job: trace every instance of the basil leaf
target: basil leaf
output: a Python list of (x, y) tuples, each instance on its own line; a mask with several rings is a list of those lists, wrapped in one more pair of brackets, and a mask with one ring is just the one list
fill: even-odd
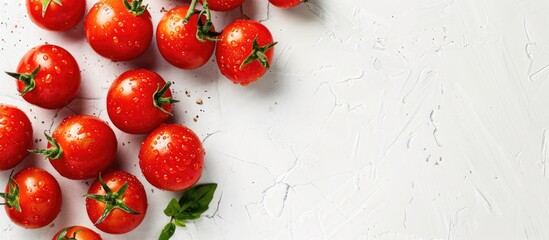
[(209, 205), (213, 198), (217, 185), (218, 184), (212, 183), (210, 184), (206, 184), (198, 185), (192, 188), (185, 192), (179, 201), (179, 205), (181, 206), (182, 214), (177, 214), (186, 219), (195, 219), (197, 218), (208, 209)]
[(174, 234), (175, 233), (176, 225), (173, 223), (171, 222), (167, 224), (162, 231), (159, 237), (159, 240), (167, 240), (171, 238)]
[(181, 208), (178, 202), (174, 197), (169, 203), (165, 210), (164, 211), (165, 215), (166, 215), (169, 217), (175, 216), (179, 213)]

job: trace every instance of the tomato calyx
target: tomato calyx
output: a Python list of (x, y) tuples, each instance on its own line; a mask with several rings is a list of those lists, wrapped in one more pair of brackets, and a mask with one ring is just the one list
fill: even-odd
[(62, 156), (63, 152), (63, 150), (56, 140), (51, 136), (44, 132), (45, 137), (52, 146), (53, 147), (51, 147), (47, 149), (39, 149), (29, 150), (29, 152), (38, 154), (42, 154), (46, 156), (46, 158), (52, 159), (53, 160), (58, 159)]
[[(198, 18), (197, 31), (196, 36), (199, 41), (203, 43), (207, 40), (210, 41), (215, 41), (213, 42), (220, 40), (217, 37), (221, 35), (221, 32), (212, 31), (213, 25), (211, 18), (211, 12), (207, 0), (204, 0), (203, 5), (203, 10), (199, 11), (195, 10), (198, 0), (192, 0), (191, 4), (188, 9), (187, 14), (184, 20), (184, 24), (187, 24), (190, 17), (194, 14), (199, 14)], [(203, 24), (201, 20), (202, 16), (206, 16), (206, 20)]]
[(268, 59), (265, 53), (267, 51), (278, 43), (279, 42), (274, 42), (260, 47), (257, 41), (257, 36), (256, 36), (253, 41), (253, 47), (252, 51), (248, 57), (244, 60), (240, 66), (240, 70), (241, 69), (248, 64), (256, 60), (258, 60), (262, 66), (268, 69), (270, 68), (270, 63), (269, 65)]
[(41, 13), (43, 18), (45, 16), (47, 9), (51, 3), (52, 2), (53, 2), (61, 6), (62, 6), (62, 2), (59, 0), (42, 0), (42, 11)]
[(38, 73), (40, 69), (40, 65), (34, 69), (31, 73), (20, 73), (6, 72), (8, 75), (18, 80), (23, 82), (25, 85), (23, 91), (20, 91), (20, 96), (22, 96), (27, 93), (31, 91), (35, 88), (36, 84), (35, 79), (36, 74)]
[(133, 0), (131, 3), (127, 0), (123, 0), (124, 2), (124, 4), (127, 10), (135, 16), (139, 16), (141, 15), (147, 10), (148, 4), (144, 6), (142, 4), (143, 0)]
[(117, 192), (113, 192), (106, 184), (103, 180), (100, 173), (98, 179), (102, 187), (106, 193), (105, 195), (91, 194), (86, 194), (85, 197), (93, 199), (105, 203), (106, 205), (105, 209), (101, 216), (94, 224), (95, 225), (99, 224), (108, 217), (111, 212), (115, 209), (120, 209), (125, 212), (136, 215), (140, 213), (130, 208), (124, 203), (122, 199), (129, 185), (126, 181), (121, 188)]
[(77, 240), (76, 237), (77, 234), (83, 230), (78, 230), (73, 233), (72, 237), (68, 236), (68, 231), (75, 227), (68, 227), (64, 229), (63, 230), (58, 236), (56, 239), (57, 240)]
[(172, 83), (168, 81), (160, 90), (160, 85), (158, 85), (157, 90), (154, 92), (153, 97), (153, 103), (155, 107), (164, 113), (169, 114), (167, 115), (173, 116), (173, 114), (163, 109), (162, 106), (164, 104), (171, 104), (179, 102), (178, 100), (173, 99), (170, 97), (163, 97), (163, 96), (169, 89)]
[(8, 193), (0, 193), (0, 197), (1, 197), (5, 199), (5, 203), (0, 203), (0, 205), (6, 205), (10, 208), (14, 207), (18, 212), (21, 212), (21, 209), (19, 201), (19, 187), (17, 183), (12, 177), (13, 171), (10, 173), (9, 182), (9, 189)]

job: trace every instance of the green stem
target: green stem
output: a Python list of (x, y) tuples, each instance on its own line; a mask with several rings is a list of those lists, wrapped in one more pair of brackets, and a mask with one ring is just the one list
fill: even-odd
[(127, 10), (135, 16), (139, 16), (141, 15), (147, 10), (148, 4), (144, 6), (142, 4), (143, 0), (132, 0), (131, 4), (128, 0), (123, 0), (123, 2)]
[(34, 89), (36, 84), (35, 79), (36, 74), (38, 73), (40, 69), (40, 65), (39, 65), (30, 73), (21, 73), (5, 72), (5, 73), (14, 78), (18, 80), (23, 82), (25, 86), (23, 90), (24, 91), (20, 91), (20, 95), (22, 96), (27, 93), (33, 90)]
[(186, 24), (190, 18), (195, 12), (195, 10), (198, 0), (192, 0), (189, 6), (189, 8), (187, 12), (186, 16), (183, 22)]
[(274, 42), (260, 47), (257, 41), (257, 37), (256, 35), (253, 42), (252, 51), (248, 57), (244, 60), (240, 66), (240, 70), (241, 69), (248, 64), (256, 60), (258, 60), (262, 66), (268, 69), (270, 68), (270, 64), (267, 57), (264, 53), (273, 47), (278, 43)]
[(62, 155), (63, 154), (63, 150), (56, 140), (51, 136), (44, 132), (45, 137), (52, 146), (53, 147), (51, 147), (47, 149), (38, 149), (28, 150), (29, 152), (44, 155), (51, 160), (59, 159)]
[(10, 208), (14, 207), (18, 212), (21, 212), (21, 209), (19, 201), (19, 187), (17, 183), (12, 177), (13, 173), (13, 169), (9, 177), (8, 192), (6, 193), (0, 193), (0, 197), (4, 198), (6, 202), (1, 205), (6, 205)]
[(173, 114), (163, 109), (162, 106), (164, 104), (171, 104), (179, 102), (178, 100), (173, 99), (170, 97), (163, 97), (163, 96), (169, 89), (172, 83), (168, 81), (160, 90), (160, 85), (158, 85), (157, 89), (153, 95), (153, 105), (158, 109), (163, 112), (172, 116), (173, 116)]
[(47, 9), (51, 3), (52, 2), (53, 2), (61, 6), (62, 6), (62, 2), (59, 0), (42, 0), (42, 17), (44, 17), (46, 13)]

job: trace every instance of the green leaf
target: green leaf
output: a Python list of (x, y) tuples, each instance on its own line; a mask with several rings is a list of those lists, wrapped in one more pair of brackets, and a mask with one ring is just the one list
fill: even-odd
[(174, 220), (175, 225), (179, 226), (180, 227), (186, 227), (186, 225), (184, 221), (185, 220), (175, 219)]
[(184, 212), (180, 216), (185, 219), (197, 219), (203, 213), (208, 209), (209, 205), (213, 198), (217, 185), (218, 184), (212, 183), (210, 184), (206, 184), (198, 185), (192, 188), (185, 192), (179, 201), (179, 204)]
[(164, 211), (165, 215), (169, 217), (172, 217), (178, 214), (181, 208), (177, 200), (178, 199), (173, 198), (169, 203), (165, 210)]
[(171, 238), (174, 234), (175, 233), (176, 225), (173, 223), (171, 222), (167, 224), (162, 231), (159, 237), (159, 240), (167, 240)]

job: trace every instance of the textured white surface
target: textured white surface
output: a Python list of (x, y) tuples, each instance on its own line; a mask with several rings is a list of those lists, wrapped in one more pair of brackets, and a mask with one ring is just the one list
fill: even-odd
[[(0, 68), (13, 71), (22, 55), (33, 46), (46, 42), (63, 46), (76, 57), (82, 70), (83, 82), (78, 99), (59, 111), (42, 110), (29, 105), (17, 96), (14, 81), (4, 76), (0, 88), (0, 102), (18, 105), (28, 114), (34, 125), (36, 139), (45, 130), (55, 128), (65, 116), (76, 113), (92, 114), (108, 120), (105, 108), (106, 91), (113, 79), (125, 70), (142, 67), (157, 71), (167, 80), (174, 81), (175, 98), (182, 100), (170, 121), (186, 124), (205, 140), (206, 166), (201, 182), (216, 182), (221, 185), (205, 217), (177, 230), (174, 239), (549, 239), (549, 180), (546, 165), (549, 158), (549, 83), (549, 55), (548, 2), (544, 0), (317, 0), (290, 10), (282, 10), (268, 5), (267, 0), (247, 0), (242, 11), (250, 18), (263, 21), (278, 42), (272, 70), (260, 81), (247, 87), (236, 86), (220, 75), (214, 61), (197, 71), (183, 71), (170, 66), (160, 57), (154, 42), (144, 58), (128, 63), (112, 63), (94, 53), (85, 40), (81, 24), (76, 29), (63, 34), (44, 31), (34, 26), (27, 17), (23, 1), (0, 0)], [(4, 212), (0, 213), (0, 238), (5, 239), (49, 239), (60, 227), (77, 224), (92, 227), (85, 212), (83, 195), (89, 182), (62, 179), (40, 156), (30, 156), (23, 165), (35, 165), (50, 170), (61, 182), (66, 202), (52, 229), (24, 230), (11, 224)], [(103, 235), (105, 239), (155, 239), (168, 219), (161, 213), (169, 199), (177, 194), (156, 190), (144, 180), (150, 204), (145, 220), (139, 228), (124, 236)], [(143, 180), (137, 162), (137, 152), (144, 136), (129, 136), (116, 130), (119, 139), (118, 168), (131, 172)], [(161, 19), (161, 8), (170, 9), (182, 1), (154, 0), (149, 3), (154, 25)], [(214, 14), (217, 29), (242, 16), (239, 9), (226, 14)], [(10, 172), (1, 172), (0, 185), (4, 185)], [(204, 101), (203, 105), (195, 104), (197, 97)], [(46, 145), (42, 140), (35, 147)], [(88, 10), (94, 2), (88, 1)]]

